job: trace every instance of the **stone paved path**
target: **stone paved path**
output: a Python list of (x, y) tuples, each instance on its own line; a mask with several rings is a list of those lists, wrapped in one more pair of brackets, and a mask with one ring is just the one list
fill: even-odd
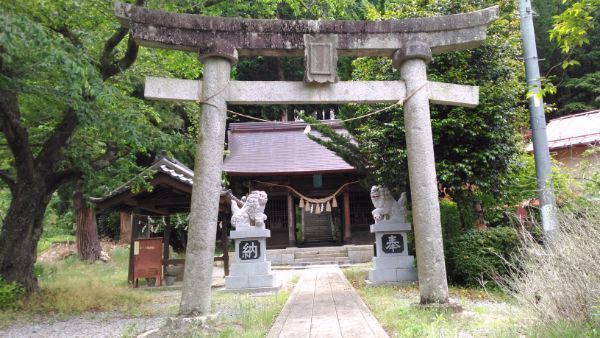
[(304, 271), (298, 283), (270, 331), (267, 337), (362, 337), (389, 337), (386, 333), (337, 266), (311, 268)]

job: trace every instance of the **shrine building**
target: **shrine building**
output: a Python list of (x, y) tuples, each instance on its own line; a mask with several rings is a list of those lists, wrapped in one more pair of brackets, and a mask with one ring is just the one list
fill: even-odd
[[(307, 124), (303, 122), (252, 122), (248, 123), (230, 123), (228, 131), (228, 140), (229, 152), (224, 161), (223, 171), (227, 173), (234, 196), (242, 197), (252, 190), (263, 190), (267, 192), (269, 200), (264, 211), (267, 216), (266, 226), (271, 230), (271, 237), (267, 242), (267, 247), (271, 249), (295, 246), (307, 246), (353, 244), (373, 244), (374, 237), (369, 231), (369, 226), (372, 222), (371, 212), (373, 208), (368, 191), (361, 187), (356, 169), (347, 163), (333, 152), (311, 140), (305, 135)], [(347, 133), (337, 120), (323, 121), (339, 133)], [(309, 131), (314, 135), (320, 135), (314, 131)]]

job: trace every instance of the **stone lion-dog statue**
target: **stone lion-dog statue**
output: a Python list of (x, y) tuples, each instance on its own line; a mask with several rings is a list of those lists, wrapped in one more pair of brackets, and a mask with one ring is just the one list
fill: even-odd
[(263, 191), (252, 191), (246, 198), (242, 198), (243, 206), (239, 208), (238, 203), (232, 200), (231, 207), (232, 214), (231, 221), (232, 226), (237, 230), (253, 227), (260, 229), (265, 229), (265, 222), (267, 217), (264, 213), (265, 207), (268, 200), (267, 194)]
[(371, 188), (370, 197), (375, 209), (371, 212), (376, 223), (384, 221), (405, 223), (407, 211), (406, 208), (406, 192), (402, 193), (398, 201), (395, 200), (389, 190), (383, 186), (376, 185)]

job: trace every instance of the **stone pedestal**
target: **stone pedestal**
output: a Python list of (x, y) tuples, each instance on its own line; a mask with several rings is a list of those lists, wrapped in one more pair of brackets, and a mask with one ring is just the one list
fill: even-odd
[(253, 227), (248, 227), (250, 228), (231, 231), (230, 238), (234, 240), (235, 244), (235, 256), (234, 261), (230, 268), (230, 275), (225, 278), (225, 291), (250, 291), (262, 289), (270, 290), (279, 286), (274, 275), (271, 271), (271, 262), (267, 260), (266, 253), (266, 238), (270, 238), (270, 230), (266, 229), (257, 229)]
[(408, 255), (407, 240), (407, 235), (411, 228), (410, 223), (405, 223), (390, 221), (383, 221), (370, 225), (370, 232), (375, 233), (376, 241), (376, 255), (373, 259), (373, 268), (369, 270), (369, 278), (367, 282), (370, 284), (393, 283), (407, 283), (417, 281), (417, 272), (414, 265), (414, 257)]

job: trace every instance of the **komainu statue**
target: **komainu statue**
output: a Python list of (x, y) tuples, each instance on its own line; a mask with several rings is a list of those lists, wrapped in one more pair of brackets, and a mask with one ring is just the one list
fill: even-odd
[(243, 205), (240, 209), (236, 201), (232, 200), (231, 205), (232, 216), (231, 221), (232, 226), (237, 230), (241, 230), (245, 228), (248, 228), (253, 226), (260, 229), (265, 229), (265, 222), (267, 217), (264, 213), (265, 207), (268, 200), (266, 192), (262, 191), (252, 191), (247, 197), (242, 199)]
[(373, 186), (371, 189), (370, 196), (375, 209), (371, 212), (376, 223), (383, 221), (389, 221), (406, 223), (406, 192), (402, 193), (398, 201), (395, 200), (388, 189), (382, 186)]

